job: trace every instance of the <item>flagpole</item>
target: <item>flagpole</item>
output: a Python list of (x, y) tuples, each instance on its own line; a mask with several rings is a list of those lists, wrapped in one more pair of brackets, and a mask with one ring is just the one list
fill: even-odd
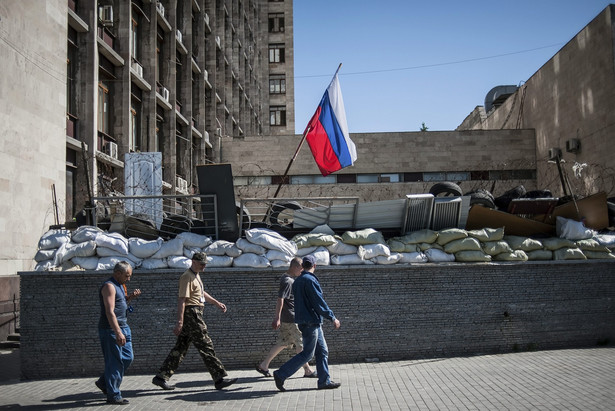
[[(311, 129), (309, 125), (304, 132), (301, 140), (282, 177), (280, 182), (272, 198), (273, 199), (277, 198), (277, 194), (278, 195), (292, 165), (297, 157), (300, 150), (305, 140), (307, 135)], [(266, 222), (269, 217), (271, 213), (272, 207), (273, 204), (270, 204), (264, 218), (263, 222)], [(342, 63), (340, 63), (333, 77), (335, 78), (342, 66)]]

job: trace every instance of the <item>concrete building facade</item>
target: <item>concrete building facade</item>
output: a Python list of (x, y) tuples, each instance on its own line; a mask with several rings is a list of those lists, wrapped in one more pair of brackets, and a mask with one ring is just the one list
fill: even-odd
[[(615, 29), (615, 5), (609, 5), (523, 84), (500, 105), (486, 112), (484, 106), (477, 107), (456, 130), (534, 129), (536, 133), (537, 184), (541, 188), (550, 189), (556, 197), (568, 194), (584, 196), (600, 191), (605, 191), (609, 197), (615, 196), (615, 149), (612, 145), (615, 132)], [(559, 151), (563, 160), (562, 167), (568, 175), (572, 192), (564, 193), (557, 168), (551, 158)], [(575, 175), (574, 165), (580, 173)]]

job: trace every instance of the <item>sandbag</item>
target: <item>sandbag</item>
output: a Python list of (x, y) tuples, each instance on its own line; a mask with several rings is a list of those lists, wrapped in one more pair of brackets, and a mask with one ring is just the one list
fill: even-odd
[(96, 238), (95, 242), (98, 247), (106, 247), (114, 250), (123, 255), (129, 253), (128, 241), (122, 234), (118, 233), (100, 233)]
[(583, 260), (587, 259), (581, 250), (577, 248), (561, 248), (553, 251), (553, 260)]
[(559, 237), (571, 240), (579, 240), (591, 238), (596, 234), (593, 230), (588, 228), (581, 222), (559, 216), (556, 216), (556, 233)]
[(615, 234), (598, 234), (594, 236), (594, 239), (600, 243), (600, 244), (605, 246), (611, 249), (615, 248)]
[(503, 239), (504, 235), (504, 227), (495, 229), (486, 227), (481, 229), (467, 231), (468, 236), (475, 238), (482, 242), (488, 242), (499, 241)]
[(498, 241), (491, 241), (482, 243), (482, 248), (484, 252), (492, 256), (494, 256), (503, 253), (512, 253), (513, 251), (509, 244), (502, 240)]
[(401, 253), (401, 258), (398, 263), (408, 264), (421, 263), (427, 263), (429, 260), (427, 256), (424, 253), (420, 252), (412, 252), (408, 253)]
[(63, 244), (58, 249), (54, 256), (54, 265), (58, 266), (74, 257), (90, 257), (96, 255), (96, 245), (95, 241), (91, 240), (86, 242), (78, 243), (73, 243), (71, 242)]
[(289, 264), (289, 263), (283, 260), (277, 260), (273, 259), (275, 260), (270, 260), (270, 264), (272, 268), (287, 268)]
[(164, 242), (163, 243), (158, 251), (148, 258), (157, 259), (167, 258), (171, 256), (183, 256), (183, 241), (179, 238), (175, 238)]
[(207, 258), (207, 266), (212, 268), (214, 267), (218, 268), (225, 267), (231, 267), (233, 264), (233, 257), (227, 256), (226, 255), (222, 256), (218, 256), (214, 255), (212, 256), (208, 255)]
[(436, 243), (420, 243), (415, 245), (416, 249), (416, 251), (420, 251), (424, 252), (427, 250), (431, 249), (435, 249), (443, 251), (444, 249), (442, 246)]
[(334, 230), (330, 228), (327, 224), (323, 224), (315, 227), (309, 232), (312, 233), (317, 233), (324, 234), (335, 235), (335, 234)]
[(601, 244), (597, 241), (593, 239), (585, 239), (576, 241), (576, 246), (583, 251), (604, 252), (608, 253), (610, 252), (609, 248)]
[(357, 253), (363, 260), (370, 260), (376, 257), (381, 256), (390, 256), (391, 254), (390, 249), (384, 244), (367, 244), (363, 245), (359, 245)]
[(564, 238), (552, 237), (542, 239), (542, 243), (545, 249), (553, 251), (564, 248), (576, 248), (576, 244), (572, 241)]
[(183, 250), (183, 256), (189, 259), (192, 259), (193, 255), (198, 252), (201, 252), (202, 250), (201, 248), (197, 247), (184, 247)]
[(531, 251), (525, 252), (528, 257), (528, 261), (543, 261), (552, 260), (553, 258), (553, 252), (549, 250), (535, 250)]
[(389, 265), (398, 263), (401, 259), (402, 257), (400, 253), (394, 253), (387, 256), (385, 255), (381, 255), (371, 259), (370, 260), (375, 263), (379, 265)]
[(265, 257), (261, 255), (257, 255), (252, 253), (245, 253), (233, 259), (233, 267), (258, 268), (265, 268), (270, 266), (269, 260)]
[(481, 251), (460, 251), (454, 255), (456, 261), (461, 262), (489, 262), (493, 259), (488, 255)]
[(46, 260), (40, 262), (35, 266), (34, 271), (49, 271), (56, 267), (55, 266), (52, 260)]
[(421, 229), (423, 230), (416, 231), (398, 238), (398, 240), (407, 244), (412, 244), (427, 243), (431, 244), (436, 242), (438, 235), (439, 234), (435, 231), (427, 229)]
[(96, 269), (98, 265), (99, 258), (97, 257), (73, 257), (71, 260), (74, 264), (84, 269), (85, 270), (96, 270)]
[(327, 245), (327, 249), (331, 255), (343, 255), (356, 254), (358, 250), (357, 246), (349, 244), (345, 244), (344, 242), (340, 241), (336, 241), (336, 242), (328, 246)]
[(169, 268), (184, 269), (184, 270), (190, 268), (192, 264), (191, 259), (189, 259), (182, 255), (183, 256), (171, 256), (167, 258), (167, 263)]
[(330, 263), (330, 255), (328, 250), (324, 247), (318, 247), (314, 252), (309, 255), (311, 255), (315, 257), (316, 261), (315, 265), (329, 265)]
[(506, 241), (513, 250), (522, 250), (526, 252), (530, 251), (543, 249), (543, 245), (540, 241), (526, 237), (520, 236), (505, 235), (503, 239)]
[(583, 253), (586, 257), (588, 259), (615, 259), (615, 254), (614, 254), (610, 252), (590, 251), (583, 251)]
[(513, 250), (515, 251), (500, 253), (491, 258), (495, 261), (528, 261), (528, 256), (524, 251), (520, 250)]
[(70, 242), (71, 237), (69, 231), (64, 229), (53, 229), (55, 230), (50, 230), (43, 234), (43, 236), (39, 239), (38, 248), (43, 250), (52, 249), (57, 249), (63, 244)]
[(314, 246), (313, 247), (299, 248), (295, 256), (302, 257), (312, 253), (317, 249), (320, 247)]
[(97, 236), (102, 233), (104, 233), (104, 231), (97, 227), (93, 226), (89, 226), (79, 226), (76, 230), (72, 232), (71, 237), (72, 242), (79, 243), (89, 241), (95, 241)]
[(44, 250), (40, 249), (42, 250), (38, 250), (34, 258), (35, 262), (41, 262), (47, 260), (53, 260), (56, 253), (58, 249), (50, 249)]
[(455, 261), (455, 255), (447, 253), (443, 251), (436, 248), (432, 248), (425, 251), (424, 253), (428, 259), (429, 262), (451, 262)]
[(212, 243), (212, 239), (210, 237), (190, 232), (183, 232), (174, 237), (180, 239), (185, 247), (197, 247), (202, 248), (206, 247)]
[(402, 242), (395, 239), (390, 239), (386, 242), (391, 252), (400, 252), (400, 253), (405, 251), (406, 244)]
[(167, 259), (165, 258), (159, 259), (155, 259), (149, 258), (143, 260), (141, 265), (141, 269), (151, 270), (168, 268)]
[(237, 240), (236, 245), (243, 253), (251, 253), (259, 255), (263, 255), (268, 251), (264, 247), (257, 244), (252, 243), (246, 239), (241, 238)]
[(203, 250), (206, 254), (211, 255), (219, 255), (217, 256), (227, 255), (231, 257), (236, 257), (240, 256), (243, 252), (235, 245), (237, 244), (224, 240), (219, 240), (214, 242), (204, 249)]
[(147, 241), (149, 240), (133, 237), (128, 239), (128, 248), (130, 253), (139, 258), (149, 258), (159, 251), (165, 241), (160, 237), (155, 240)]
[(274, 260), (281, 260), (287, 263), (291, 263), (290, 262), (293, 257), (288, 255), (281, 251), (277, 250), (269, 250), (265, 255), (267, 259), (271, 261)]
[(337, 242), (336, 238), (332, 235), (328, 234), (316, 233), (308, 233), (306, 234), (299, 234), (293, 237), (292, 241), (296, 244), (298, 248), (302, 248), (316, 246), (328, 246), (333, 244)]
[(342, 236), (342, 241), (347, 244), (355, 245), (376, 244), (386, 244), (382, 233), (371, 228), (366, 228), (366, 229), (355, 231), (346, 231)]
[(467, 237), (448, 242), (444, 246), (444, 251), (450, 254), (454, 254), (461, 251), (482, 251), (480, 243), (477, 239), (471, 237)]
[(134, 270), (135, 266), (134, 262), (133, 262), (128, 259), (120, 257), (115, 256), (111, 257), (104, 257), (99, 259), (96, 270), (99, 271), (112, 271), (115, 266), (118, 262), (124, 261), (128, 263)]
[(468, 235), (466, 231), (462, 229), (454, 228), (450, 228), (448, 229), (443, 229), (438, 232), (438, 236), (436, 241), (439, 245), (444, 246), (450, 242), (468, 237)]
[(288, 255), (296, 255), (298, 246), (293, 242), (288, 240), (278, 233), (272, 230), (261, 228), (246, 230), (245, 234), (248, 241), (262, 246), (268, 249), (276, 249), (284, 252)]
[(356, 254), (346, 254), (344, 255), (331, 255), (330, 260), (331, 264), (338, 265), (361, 265), (365, 263), (361, 257)]

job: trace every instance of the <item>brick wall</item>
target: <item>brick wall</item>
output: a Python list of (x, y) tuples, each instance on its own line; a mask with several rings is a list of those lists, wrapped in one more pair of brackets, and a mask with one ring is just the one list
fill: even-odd
[[(462, 264), (394, 266), (322, 267), (317, 270), (327, 301), (343, 324), (336, 332), (329, 323), (324, 328), (329, 347), (331, 363), (358, 362), (375, 357), (382, 361), (510, 352), (516, 350), (591, 347), (615, 338), (615, 263), (601, 262), (544, 262), (517, 264)], [(21, 273), (21, 347), (22, 376), (29, 379), (74, 376), (93, 376), (101, 372), (103, 365), (96, 328), (99, 312), (97, 292), (101, 283), (110, 274), (98, 272), (65, 272), (61, 273)], [(210, 269), (204, 277), (206, 287), (213, 296), (228, 305), (228, 312), (223, 314), (212, 306), (206, 306), (205, 316), (217, 353), (227, 368), (250, 368), (262, 358), (274, 342), (276, 333), (270, 329), (275, 303), (277, 283), (281, 270)], [(129, 290), (139, 287), (143, 292), (128, 319), (133, 332), (136, 359), (128, 372), (135, 374), (154, 374), (175, 342), (172, 330), (175, 319), (178, 272), (136, 271), (129, 285)], [(203, 365), (192, 347), (179, 371), (204, 371)], [(289, 354), (275, 358), (271, 368), (279, 367)]]

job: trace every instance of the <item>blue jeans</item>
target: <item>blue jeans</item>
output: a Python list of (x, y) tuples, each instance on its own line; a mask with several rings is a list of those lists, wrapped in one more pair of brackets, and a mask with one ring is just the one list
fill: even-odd
[(324, 386), (330, 383), (330, 378), (328, 364), (328, 349), (321, 326), (320, 324), (298, 324), (298, 327), (302, 334), (303, 350), (288, 361), (277, 370), (276, 374), (280, 379), (285, 380), (291, 376), (313, 357), (315, 357), (318, 376), (318, 387)]
[(118, 400), (122, 398), (120, 390), (120, 386), (125, 372), (127, 370), (134, 358), (132, 346), (131, 331), (129, 326), (121, 327), (122, 332), (126, 338), (126, 343), (123, 347), (117, 346), (115, 332), (111, 329), (107, 329), (99, 328), (99, 336), (103, 353), (105, 365), (105, 370), (103, 375), (99, 378), (99, 382), (105, 385), (107, 392), (107, 398), (110, 400)]

